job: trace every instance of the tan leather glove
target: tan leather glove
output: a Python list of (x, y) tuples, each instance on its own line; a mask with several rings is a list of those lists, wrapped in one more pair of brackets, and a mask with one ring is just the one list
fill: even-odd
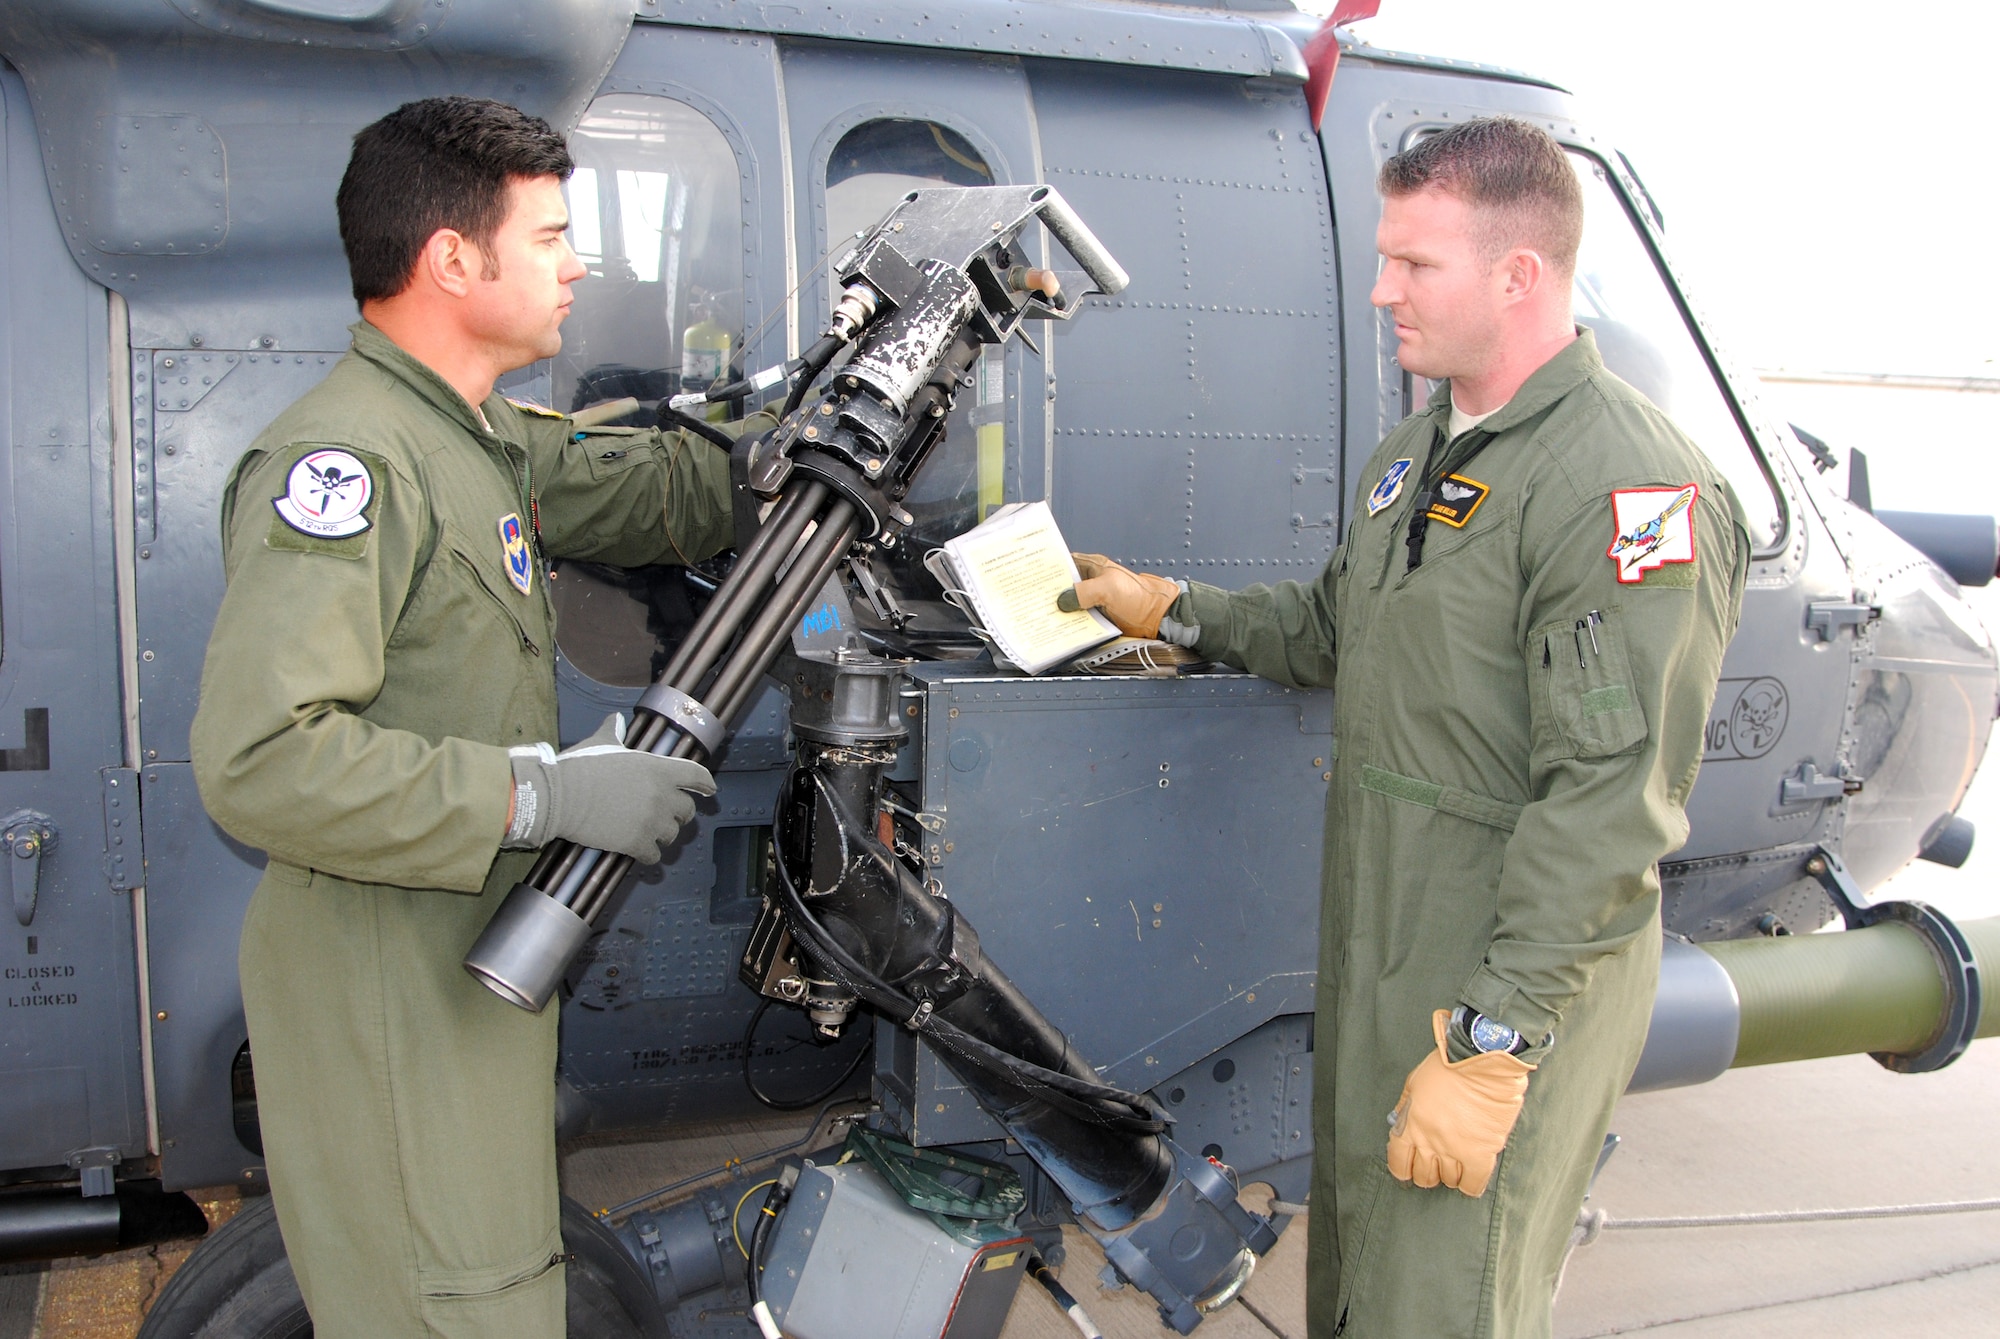
[(1456, 1062), (1449, 1061), (1446, 1045), (1450, 1011), (1440, 1009), (1432, 1015), (1436, 1049), (1411, 1071), (1403, 1086), (1387, 1148), (1388, 1169), (1398, 1178), (1424, 1188), (1445, 1185), (1474, 1198), (1482, 1197), (1523, 1106), (1530, 1074), (1536, 1067), (1506, 1053), (1484, 1053)]
[(1072, 590), (1058, 595), (1058, 607), (1066, 612), (1099, 607), (1127, 636), (1157, 638), (1162, 617), (1178, 598), (1181, 591), (1177, 583), (1160, 576), (1133, 572), (1100, 554), (1072, 553), (1082, 579)]

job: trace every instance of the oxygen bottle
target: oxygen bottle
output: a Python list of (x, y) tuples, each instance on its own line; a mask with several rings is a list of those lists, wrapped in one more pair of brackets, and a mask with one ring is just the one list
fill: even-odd
[[(732, 333), (716, 320), (713, 301), (706, 298), (695, 304), (693, 314), (699, 319), (682, 332), (681, 389), (682, 393), (705, 390), (727, 373), (733, 342)], [(726, 405), (710, 406), (709, 416), (717, 421), (726, 414)]]

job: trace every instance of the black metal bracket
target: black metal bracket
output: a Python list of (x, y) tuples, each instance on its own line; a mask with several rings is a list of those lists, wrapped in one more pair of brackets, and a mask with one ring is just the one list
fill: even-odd
[(0, 748), (0, 772), (47, 771), (51, 765), (49, 714), (48, 708), (35, 707), (24, 709), (24, 744), (18, 748)]
[(1838, 857), (1822, 846), (1804, 865), (1834, 902), (1850, 930), (1894, 921), (1908, 926), (1922, 937), (1938, 962), (1946, 994), (1943, 1024), (1925, 1048), (1912, 1054), (1870, 1053), (1885, 1068), (1902, 1073), (1925, 1073), (1945, 1068), (1957, 1060), (1974, 1040), (1981, 1020), (1983, 989), (1976, 960), (1961, 930), (1945, 915), (1927, 904), (1905, 900), (1864, 906), (1857, 886)]

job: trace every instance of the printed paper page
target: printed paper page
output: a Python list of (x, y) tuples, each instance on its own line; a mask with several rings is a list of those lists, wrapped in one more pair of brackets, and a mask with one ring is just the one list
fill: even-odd
[(993, 518), (945, 546), (987, 629), (1010, 659), (1033, 674), (1118, 636), (1115, 626), (1095, 610), (1065, 613), (1056, 608), (1056, 598), (1078, 580), (1078, 573), (1046, 502), (1035, 502)]

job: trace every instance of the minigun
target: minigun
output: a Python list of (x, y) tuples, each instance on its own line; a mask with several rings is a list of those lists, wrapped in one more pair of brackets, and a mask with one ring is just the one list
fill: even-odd
[[(1164, 1319), (1184, 1334), (1239, 1291), (1277, 1235), (1269, 1221), (1241, 1209), (1224, 1169), (1173, 1144), (1167, 1115), (1149, 1097), (1112, 1087), (981, 949), (975, 928), (881, 837), (885, 772), (908, 735), (896, 707), (902, 665), (851, 640), (830, 655), (794, 655), (783, 667), (797, 752), (778, 801), (774, 825), (775, 876), (740, 964), (741, 979), (768, 999), (804, 1008), (822, 1037), (838, 1036), (860, 1003), (922, 1037), (1061, 1192), (1122, 1274), (1157, 1298)], [(702, 393), (714, 402), (789, 383), (779, 423), (748, 449), (747, 488), (770, 509), (660, 677), (638, 700), (627, 746), (697, 760), (716, 754), (789, 643), (791, 632), (842, 564), (903, 543), (914, 520), (900, 503), (943, 436), (948, 415), (984, 346), (1004, 344), (1029, 319), (1070, 319), (1081, 307), (1058, 272), (1030, 264), (1019, 234), (1038, 220), (1105, 296), (1127, 286), (1125, 273), (1056, 191), (1042, 185), (912, 190), (834, 269), (841, 292), (825, 334), (784, 368)], [(511, 891), (464, 961), (467, 970), (510, 1004), (542, 1010), (633, 862), (626, 856), (555, 842)], [(839, 353), (853, 351), (807, 399)]]

